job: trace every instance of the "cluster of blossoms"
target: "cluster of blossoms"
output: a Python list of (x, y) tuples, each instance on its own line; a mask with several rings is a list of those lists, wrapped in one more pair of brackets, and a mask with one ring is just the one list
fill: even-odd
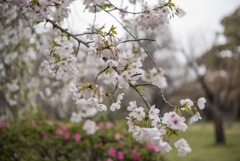
[(78, 69), (77, 71), (76, 66), (77, 59), (73, 54), (74, 50), (73, 48), (73, 44), (68, 39), (66, 36), (63, 36), (60, 38), (55, 39), (54, 43), (55, 43), (53, 47), (50, 49), (46, 49), (44, 52), (44, 54), (48, 60), (45, 60), (44, 62), (46, 69), (51, 76), (57, 79), (69, 78), (67, 77), (72, 76), (77, 73), (78, 73)]
[(173, 15), (180, 12), (181, 11), (176, 9), (174, 4), (170, 2), (166, 2), (166, 0), (161, 0), (159, 4), (161, 5), (159, 6), (151, 7), (146, 3), (142, 5), (142, 14), (138, 15), (136, 18), (136, 20), (137, 24), (143, 28), (149, 29), (149, 28), (153, 30), (154, 29), (158, 27), (159, 25), (164, 24), (168, 24)]
[(110, 66), (108, 67), (117, 69), (121, 72), (119, 73), (112, 74), (111, 78), (113, 86), (114, 85), (118, 85), (119, 89), (124, 87), (128, 88), (129, 86), (129, 81), (133, 84), (137, 83), (136, 82), (143, 73), (144, 71), (141, 69), (142, 65), (141, 59), (137, 55), (133, 54), (133, 51), (128, 49), (126, 51), (122, 50), (122, 52), (119, 48), (120, 39), (115, 36), (118, 33), (115, 31), (116, 27), (112, 26), (108, 32), (102, 31), (104, 27), (99, 28), (101, 29), (95, 29), (97, 33), (100, 33), (97, 35), (93, 35), (86, 37), (95, 42), (91, 45), (89, 54), (95, 57), (96, 62), (102, 62), (104, 59), (105, 65), (106, 66)]
[[(82, 119), (82, 117), (90, 117), (94, 116), (97, 112), (98, 110), (99, 112), (106, 111), (107, 109), (107, 107), (104, 103), (103, 105), (103, 98), (104, 94), (102, 93), (102, 89), (97, 85), (93, 83), (88, 83), (79, 85), (70, 84), (69, 90), (71, 94), (72, 99), (74, 100), (76, 104), (80, 106), (77, 113), (75, 112), (72, 113), (71, 121), (76, 123), (81, 121)], [(121, 105), (121, 101), (123, 98), (124, 93), (118, 94), (117, 101), (112, 103), (109, 110), (114, 111), (117, 109), (120, 109)], [(107, 93), (106, 96), (107, 94), (110, 98), (110, 94)]]
[(98, 110), (99, 111), (106, 111), (107, 109), (107, 108), (103, 103), (103, 96), (102, 89), (100, 89), (100, 86), (96, 85), (93, 83), (87, 83), (79, 85), (71, 84), (69, 86), (69, 91), (73, 100), (75, 101), (75, 103), (85, 107), (90, 107)]
[[(138, 107), (135, 101), (130, 103), (127, 109), (130, 111), (128, 119), (129, 132), (132, 132), (135, 139), (141, 141), (146, 141), (150, 142), (162, 152), (169, 152), (172, 148), (169, 143), (168, 138), (170, 136), (177, 133), (179, 130), (186, 131), (187, 127), (185, 118), (181, 116), (181, 111), (187, 111), (193, 115), (190, 119), (190, 123), (192, 123), (198, 119), (194, 119), (196, 116), (201, 117), (197, 111), (195, 106), (193, 106), (193, 102), (189, 99), (179, 101), (181, 102), (181, 106), (173, 111), (164, 114), (164, 115), (161, 119), (160, 114), (160, 110), (152, 106), (150, 110), (146, 113), (143, 107)], [(178, 150), (180, 156), (184, 156), (192, 150), (185, 139), (181, 138), (181, 139), (177, 141), (174, 145)], [(206, 101), (203, 97), (198, 99), (198, 105), (199, 109), (203, 109), (205, 105), (204, 105)], [(194, 116), (192, 113), (192, 107), (196, 113)]]
[[(194, 115), (190, 118), (189, 123), (192, 124), (197, 121), (201, 119), (200, 113), (199, 113), (194, 105), (194, 103), (189, 99), (184, 99), (186, 100), (181, 100), (180, 102), (182, 107), (181, 110), (186, 110), (189, 114)], [(198, 99), (197, 104), (200, 110), (203, 110), (205, 107), (206, 99), (202, 97)], [(193, 110), (195, 113), (195, 114), (191, 111)]]
[[(128, 88), (129, 86), (129, 82), (133, 84), (135, 84), (137, 80), (138, 80), (140, 76), (143, 72), (142, 68), (141, 70), (142, 65), (141, 58), (139, 58), (136, 60), (132, 59), (132, 60), (129, 59), (134, 55), (129, 56), (129, 54), (127, 58), (126, 56), (125, 58), (130, 60), (132, 63), (126, 63), (125, 67), (119, 75), (119, 73), (116, 75), (112, 77), (113, 84), (116, 85), (118, 84), (119, 89), (120, 88), (124, 88), (122, 87)], [(126, 54), (124, 52), (123, 54), (123, 59)], [(129, 65), (130, 64), (132, 65)]]
[(170, 17), (170, 10), (167, 6), (163, 6), (159, 7), (156, 9), (151, 9), (149, 5), (148, 7), (148, 4), (145, 4), (142, 6), (143, 10), (143, 14), (140, 15), (136, 17), (136, 20), (137, 24), (144, 28), (148, 29), (149, 28), (154, 29), (160, 25), (158, 24), (162, 24), (169, 23)]
[(45, 18), (51, 18), (55, 20), (53, 21), (61, 22), (64, 18), (68, 17), (68, 15), (70, 11), (70, 9), (68, 8), (71, 2), (73, 2), (73, 0), (6, 0), (8, 4), (9, 4), (12, 6), (16, 5), (20, 6), (23, 13), (28, 17), (37, 21), (44, 21)]
[(96, 27), (95, 30), (98, 34), (91, 35), (87, 37), (93, 41), (93, 43), (90, 48), (91, 52), (89, 52), (89, 54), (94, 56), (99, 59), (105, 60), (107, 64), (109, 64), (110, 67), (117, 66), (118, 66), (119, 59), (118, 52), (119, 54), (119, 50), (117, 46), (119, 44), (120, 40), (120, 39), (115, 36), (118, 33), (115, 31), (116, 27), (112, 26), (108, 32), (103, 31), (103, 30), (105, 27), (104, 26), (98, 29)]
[(155, 85), (162, 89), (166, 87), (167, 86), (167, 82), (165, 77), (164, 74), (163, 70), (160, 68), (158, 72), (155, 68), (151, 68), (153, 69), (149, 70), (149, 72), (144, 72), (144, 74), (142, 78), (142, 79), (147, 82), (150, 82)]
[(84, 0), (83, 3), (86, 7), (87, 10), (88, 8), (89, 12), (95, 12), (93, 13), (98, 12), (99, 12), (102, 10), (98, 7), (96, 6), (102, 6), (102, 4), (103, 4), (107, 1), (105, 0)]

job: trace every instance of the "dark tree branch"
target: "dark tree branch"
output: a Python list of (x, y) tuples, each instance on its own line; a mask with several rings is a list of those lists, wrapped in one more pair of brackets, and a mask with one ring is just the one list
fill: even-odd
[(79, 42), (77, 43), (81, 43), (84, 44), (87, 48), (91, 47), (87, 44), (90, 42), (86, 42), (82, 40), (81, 40), (71, 33), (64, 29), (53, 21), (47, 18), (45, 18), (47, 22), (50, 22), (53, 26), (53, 28), (56, 28), (60, 30), (60, 31), (65, 33), (69, 36), (73, 38), (77, 41)]
[(148, 102), (145, 97), (137, 88), (138, 87), (136, 87), (131, 83), (129, 82), (130, 87), (134, 89), (140, 96), (143, 100), (144, 102), (147, 106), (150, 111), (151, 107), (151, 106)]
[(109, 69), (109, 64), (108, 66), (98, 73), (94, 81), (95, 84), (97, 80), (100, 75), (108, 69)]
[(168, 101), (166, 99), (163, 93), (162, 89), (161, 89), (157, 86), (153, 84), (149, 83), (145, 83), (143, 84), (136, 84), (135, 87), (142, 86), (151, 86), (155, 88), (159, 91), (164, 102), (169, 106), (173, 108), (177, 109), (177, 107), (173, 105)]
[(135, 41), (157, 41), (153, 39), (135, 39), (133, 40), (126, 40), (121, 42), (121, 43), (125, 43)]
[(93, 23), (92, 28), (92, 32), (94, 32), (95, 25), (96, 19), (96, 8), (97, 6), (94, 7), (95, 10)]
[[(110, 4), (113, 8), (114, 7), (113, 9), (109, 10), (106, 11), (110, 12), (115, 10), (119, 10), (121, 12), (131, 14), (141, 14), (146, 13), (146, 9), (145, 11), (137, 12), (135, 12), (125, 11), (118, 7), (117, 7), (108, 0), (107, 0)], [(155, 11), (163, 8), (164, 7), (169, 5), (171, 3), (166, 3), (162, 6), (160, 6), (153, 9), (154, 11), (155, 9)]]
[(82, 43), (78, 42), (78, 45), (77, 50), (75, 56), (77, 57), (80, 47), (80, 44)]
[(142, 75), (142, 73), (138, 73), (136, 74), (135, 74), (131, 76), (132, 78), (136, 76)]
[(112, 95), (115, 93), (118, 88), (118, 82), (115, 86), (114, 91), (113, 89)]
[(200, 75), (197, 69), (196, 64), (194, 64), (194, 61), (190, 60), (190, 59), (185, 50), (183, 48), (182, 51), (183, 54), (186, 58), (187, 59), (190, 66), (194, 71), (197, 76), (197, 78), (199, 81), (204, 90), (206, 95), (210, 102), (214, 102), (214, 98), (215, 100), (213, 92), (211, 91), (204, 80), (204, 77)]
[(74, 36), (81, 36), (89, 34), (100, 34), (96, 32), (85, 32), (87, 33), (77, 34)]

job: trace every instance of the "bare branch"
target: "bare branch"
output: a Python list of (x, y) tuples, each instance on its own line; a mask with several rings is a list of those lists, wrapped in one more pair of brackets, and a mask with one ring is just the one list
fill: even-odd
[(183, 54), (186, 58), (190, 66), (194, 71), (197, 77), (197, 78), (199, 81), (204, 90), (204, 92), (205, 92), (208, 99), (213, 102), (215, 98), (214, 94), (213, 93), (209, 87), (207, 85), (205, 81), (203, 76), (201, 76), (197, 69), (197, 67), (195, 61), (191, 60), (191, 59), (187, 54), (186, 50), (182, 49), (182, 52)]
[(142, 75), (142, 73), (138, 73), (136, 74), (135, 74), (131, 76), (132, 78), (136, 76)]
[(89, 34), (100, 34), (96, 32), (85, 32), (87, 33), (77, 34), (74, 36), (81, 36)]
[(115, 86), (114, 91), (113, 89), (112, 95), (115, 93), (118, 88), (118, 82)]
[(145, 12), (135, 12), (125, 11), (120, 8), (117, 7), (108, 0), (107, 1), (112, 5), (110, 6), (114, 7), (114, 9), (108, 10), (106, 11), (110, 12), (115, 10), (119, 10), (120, 12), (132, 14), (141, 14)]
[(96, 19), (96, 8), (97, 6), (94, 7), (95, 10), (93, 23), (92, 28), (92, 32), (94, 32), (95, 25)]
[(77, 50), (75, 56), (77, 57), (80, 47), (80, 44), (82, 43), (78, 42), (78, 45)]
[[(108, 0), (107, 1), (112, 5), (110, 6), (114, 7), (114, 8), (110, 10), (106, 10), (110, 12), (115, 10), (119, 10), (121, 12), (131, 14), (141, 14), (146, 13), (146, 9), (145, 11), (137, 12), (124, 11), (123, 9), (117, 7)], [(163, 8), (164, 7), (169, 5), (171, 3), (166, 3), (163, 5), (155, 8), (152, 10), (156, 10), (155, 11)]]
[(148, 102), (145, 97), (133, 84), (129, 82), (130, 87), (132, 88), (140, 95), (144, 102), (147, 106), (150, 111), (151, 107), (151, 106)]
[(149, 83), (144, 83), (146, 84), (136, 84), (135, 87), (142, 86), (151, 86), (157, 89), (159, 90), (157, 91), (159, 91), (164, 102), (169, 106), (173, 108), (176, 108), (177, 110), (177, 107), (173, 105), (168, 101), (166, 99), (163, 93), (162, 89), (161, 89), (157, 86), (153, 84)]
[(98, 73), (94, 81), (95, 84), (99, 76), (109, 68), (109, 64), (108, 66)]
[(133, 40), (126, 40), (119, 43), (123, 43), (135, 41), (157, 41), (153, 39), (135, 39)]
[(81, 40), (71, 33), (64, 29), (53, 21), (47, 18), (45, 18), (47, 22), (50, 22), (53, 26), (53, 28), (56, 28), (60, 30), (60, 31), (65, 33), (69, 36), (73, 38), (77, 41), (79, 42), (77, 43), (81, 43), (84, 44), (87, 48), (91, 47), (87, 44), (90, 42), (86, 42), (82, 40)]

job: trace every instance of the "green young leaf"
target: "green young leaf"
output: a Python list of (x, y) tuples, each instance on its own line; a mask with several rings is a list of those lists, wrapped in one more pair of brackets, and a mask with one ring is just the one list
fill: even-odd
[(87, 83), (83, 84), (81, 84), (81, 86), (84, 90), (85, 89), (89, 87), (89, 84)]
[(140, 92), (141, 93), (142, 93), (147, 89), (143, 88), (139, 88), (141, 87), (137, 88)]
[(108, 74), (108, 68), (105, 72), (105, 74)]
[(108, 47), (109, 46), (108, 41), (105, 41), (105, 47)]
[(168, 130), (167, 133), (168, 136), (170, 137), (173, 133), (173, 131), (172, 130)]
[(174, 110), (177, 114), (181, 116), (182, 114), (181, 110), (179, 109), (174, 109)]
[(184, 107), (189, 114), (194, 115), (191, 109), (192, 108), (189, 108), (185, 106)]
[(112, 96), (111, 91), (112, 90), (108, 90), (105, 95), (108, 96)]
[(129, 66), (129, 63), (126, 63), (124, 68), (125, 70), (129, 68), (130, 64)]
[(52, 41), (55, 47), (56, 46), (58, 45), (55, 40)]

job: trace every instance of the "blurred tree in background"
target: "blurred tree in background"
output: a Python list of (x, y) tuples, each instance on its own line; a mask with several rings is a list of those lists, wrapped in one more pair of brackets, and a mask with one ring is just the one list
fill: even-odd
[[(205, 96), (208, 100), (208, 106), (211, 114), (210, 118), (214, 120), (215, 128), (216, 144), (225, 144), (225, 137), (223, 125), (224, 120), (229, 122), (234, 121), (237, 117), (239, 113), (240, 88), (240, 84), (239, 80), (240, 76), (240, 56), (239, 58), (240, 50), (240, 7), (234, 13), (224, 18), (221, 22), (224, 28), (224, 32), (221, 34), (217, 34), (216, 41), (213, 46), (194, 62), (192, 58), (186, 56), (190, 54), (183, 50), (184, 54), (187, 58), (189, 67), (193, 70), (197, 77), (197, 82), (193, 81), (186, 85), (193, 88), (192, 92), (198, 90), (204, 92)], [(204, 65), (206, 69), (204, 74), (199, 71), (201, 65)], [(190, 52), (195, 52), (197, 47), (198, 46), (194, 46)], [(196, 84), (200, 83), (200, 87)], [(187, 87), (184, 85), (183, 89)]]
[(209, 101), (213, 118), (215, 123), (216, 137), (216, 143), (224, 143), (225, 139), (223, 127), (223, 120), (224, 118), (232, 120), (236, 118), (239, 110), (240, 90), (240, 80), (239, 82), (240, 74), (240, 56), (239, 58), (240, 50), (240, 7), (234, 13), (224, 18), (221, 22), (224, 27), (223, 35), (226, 39), (226, 43), (213, 45), (213, 47), (207, 52), (206, 52), (202, 58), (202, 61), (205, 62), (207, 68), (207, 72), (205, 75), (205, 79), (200, 77), (199, 82), (201, 82), (202, 86)]

